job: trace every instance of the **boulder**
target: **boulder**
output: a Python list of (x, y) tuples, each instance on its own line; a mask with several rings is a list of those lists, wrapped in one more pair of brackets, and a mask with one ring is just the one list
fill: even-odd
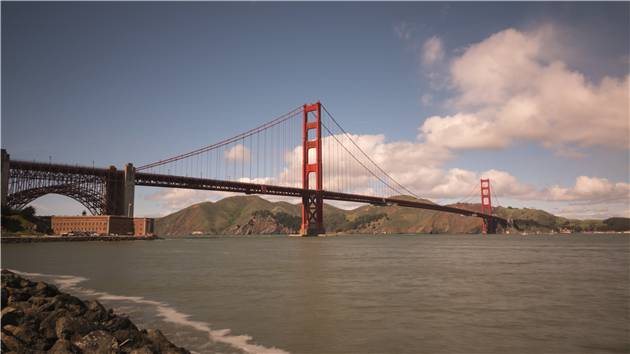
[(41, 313), (44, 312), (50, 312), (55, 311), (60, 309), (64, 309), (69, 310), (64, 303), (59, 300), (60, 299), (53, 298), (51, 301), (44, 303), (37, 308), (37, 311)]
[(175, 345), (168, 341), (161, 331), (158, 328), (150, 332), (145, 336), (152, 342), (155, 349), (161, 353), (166, 352), (170, 348), (175, 347)]
[(21, 288), (21, 282), (22, 278), (7, 270), (3, 269), (1, 272), (1, 284), (3, 287), (12, 288)]
[(27, 279), (22, 279), (20, 283), (21, 287), (24, 288), (28, 288), (33, 287), (37, 284)]
[(82, 350), (75, 345), (70, 341), (68, 340), (61, 339), (57, 341), (47, 353), (50, 354), (82, 354)]
[(43, 282), (38, 282), (35, 287), (34, 296), (45, 297), (54, 297), (60, 293), (57, 287)]
[(11, 335), (7, 331), (3, 331), (1, 336), (2, 350), (3, 353), (13, 352), (20, 353), (27, 353), (32, 350), (26, 346), (23, 342)]
[(115, 318), (115, 315), (107, 311), (96, 299), (92, 301), (84, 301), (87, 308), (86, 313), (82, 316), (84, 317), (92, 322), (105, 322)]
[(84, 302), (77, 298), (68, 294), (62, 293), (55, 296), (54, 300), (58, 301), (64, 305), (71, 313), (74, 316), (80, 316), (87, 312), (87, 307)]
[(150, 346), (146, 345), (146, 346), (141, 347), (143, 348), (136, 349), (130, 352), (130, 354), (156, 354), (156, 353)]
[(8, 301), (8, 299), (10, 295), (9, 291), (4, 287), (2, 287), (1, 290), (1, 307), (3, 308), (7, 307)]
[(70, 313), (67, 309), (63, 308), (49, 313), (40, 324), (40, 333), (44, 338), (51, 339), (59, 339), (56, 333), (56, 329), (57, 323), (59, 319), (64, 318), (71, 317)]
[(79, 341), (75, 345), (80, 348), (83, 352), (83, 354), (117, 354), (121, 353), (121, 351), (116, 338), (109, 333), (101, 330), (97, 330), (89, 333)]
[(57, 338), (62, 339), (66, 339), (75, 342), (79, 340), (89, 333), (93, 331), (97, 330), (96, 326), (91, 322), (84, 318), (80, 317), (62, 317), (57, 321), (56, 326), (56, 334)]
[(27, 301), (37, 307), (39, 307), (48, 303), (52, 301), (53, 299), (49, 297), (43, 297), (38, 295), (34, 295)]
[(45, 351), (51, 348), (55, 341), (48, 340), (39, 335), (40, 334), (30, 328), (26, 327), (18, 327), (11, 325), (7, 325), (2, 328), (6, 331), (9, 332), (16, 338), (32, 349), (38, 350)]
[(141, 332), (128, 329), (120, 330), (113, 333), (114, 337), (121, 343), (121, 347), (123, 350), (128, 348), (133, 349), (138, 349), (143, 347), (146, 345), (151, 344), (151, 341), (143, 336)]
[(34, 331), (39, 332), (40, 328), (41, 320), (38, 318), (34, 316), (32, 312), (25, 312), (25, 315), (18, 322), (18, 326), (21, 327), (28, 328)]
[(104, 322), (99, 325), (100, 329), (105, 330), (111, 332), (115, 332), (121, 330), (130, 329), (136, 331), (138, 331), (137, 327), (126, 317), (115, 317), (110, 320)]
[(24, 316), (24, 312), (16, 309), (12, 307), (6, 307), (2, 309), (0, 314), (1, 318), (1, 326), (3, 327), (7, 325), (12, 325), (17, 326), (20, 324), (18, 323)]
[[(20, 310), (24, 312), (27, 312), (34, 307), (36, 307), (35, 305), (27, 301), (13, 301), (16, 300), (12, 297), (8, 298), (10, 299), (7, 305), (8, 307), (12, 307)], [(29, 299), (30, 301), (30, 296)]]
[(13, 302), (17, 302), (26, 301), (32, 296), (29, 291), (29, 288), (7, 288), (9, 292), (9, 296), (8, 301), (9, 303)]

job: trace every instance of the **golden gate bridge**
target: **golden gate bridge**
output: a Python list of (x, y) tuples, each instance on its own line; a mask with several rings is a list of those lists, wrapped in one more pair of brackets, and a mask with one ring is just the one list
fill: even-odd
[(495, 233), (498, 222), (507, 223), (506, 219), (492, 215), (490, 180), (480, 180), (482, 213), (460, 207), (438, 205), (424, 200), (397, 182), (373, 161), (320, 103), (305, 104), (278, 118), (234, 137), (197, 150), (135, 168), (129, 163), (121, 172), (111, 165), (108, 169), (47, 163), (10, 160), (5, 150), (2, 155), (2, 203), (19, 210), (40, 196), (52, 193), (66, 195), (82, 203), (94, 215), (133, 215), (134, 186), (145, 186), (206, 190), (297, 197), (302, 199), (302, 226), (299, 234), (306, 236), (324, 234), (323, 215), (323, 200), (331, 200), (380, 205), (391, 205), (440, 211), (482, 218), (484, 233)]

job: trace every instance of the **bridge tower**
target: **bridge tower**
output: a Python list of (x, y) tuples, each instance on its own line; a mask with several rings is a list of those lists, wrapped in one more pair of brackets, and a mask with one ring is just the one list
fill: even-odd
[(7, 205), (8, 187), (9, 178), (10, 160), (10, 156), (5, 149), (1, 149), (1, 181), (0, 179), (1, 187), (1, 205)]
[[(302, 223), (300, 235), (305, 236), (315, 236), (326, 233), (323, 224), (323, 194), (322, 157), (321, 104), (319, 101), (311, 105), (304, 105), (303, 114), (303, 154), (302, 177), (302, 189), (309, 189), (311, 177), (315, 179), (315, 192), (302, 197)], [(314, 121), (309, 121), (309, 116), (309, 112), (316, 112), (316, 117)], [(310, 150), (314, 150), (315, 154), (309, 154)], [(309, 132), (313, 139), (309, 141)], [(309, 161), (309, 156), (315, 158)]]
[[(120, 215), (130, 217), (134, 217), (135, 195), (135, 169), (132, 163), (126, 163), (124, 171), (124, 179), (110, 180), (105, 180), (104, 184), (103, 201), (105, 215)], [(109, 166), (108, 170), (113, 174), (115, 174), (117, 170), (115, 166)]]
[[(482, 201), (481, 205), (483, 214), (492, 215), (491, 203), (490, 188), (490, 179), (481, 179), (481, 197)], [(483, 218), (483, 234), (495, 234), (495, 227), (493, 219), (487, 219)]]

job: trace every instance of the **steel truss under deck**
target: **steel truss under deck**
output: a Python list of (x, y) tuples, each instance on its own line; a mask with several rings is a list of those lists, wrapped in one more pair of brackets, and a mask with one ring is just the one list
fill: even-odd
[(51, 164), (11, 160), (9, 173), (7, 205), (13, 208), (21, 209), (34, 200), (45, 195), (53, 193), (63, 195), (75, 199), (85, 206), (94, 215), (120, 215), (124, 213), (115, 199), (122, 193), (122, 184), (124, 180), (124, 171), (118, 171), (114, 168), (107, 169), (59, 164)]

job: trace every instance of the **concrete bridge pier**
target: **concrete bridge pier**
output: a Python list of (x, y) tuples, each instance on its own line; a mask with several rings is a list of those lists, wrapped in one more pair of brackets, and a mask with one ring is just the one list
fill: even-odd
[(9, 178), (10, 160), (10, 156), (5, 149), (1, 149), (1, 205), (7, 205), (8, 187)]
[(134, 216), (134, 209), (135, 187), (135, 169), (131, 163), (127, 163), (125, 166), (124, 175), (125, 175), (124, 184), (124, 197), (123, 206), (126, 208), (123, 211), (125, 216), (132, 217)]
[[(124, 179), (115, 181), (105, 181), (104, 193), (105, 215), (119, 215), (133, 217), (134, 215), (135, 181), (135, 169), (131, 163), (126, 163), (124, 171)], [(115, 166), (109, 166), (109, 170), (113, 172), (117, 170)]]

